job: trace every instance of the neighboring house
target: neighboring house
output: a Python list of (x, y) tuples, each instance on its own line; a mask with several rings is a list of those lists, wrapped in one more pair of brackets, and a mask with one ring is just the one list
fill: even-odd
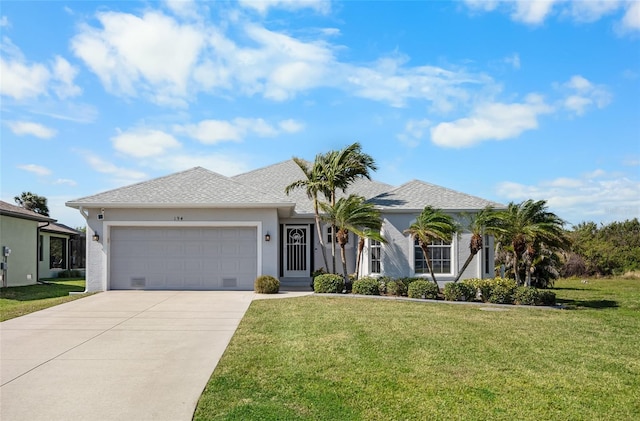
[[(118, 289), (136, 289), (251, 290), (256, 276), (263, 274), (277, 276), (284, 285), (308, 285), (312, 272), (324, 266), (314, 223), (313, 207), (304, 190), (296, 190), (288, 196), (283, 192), (286, 186), (304, 176), (294, 161), (290, 160), (232, 177), (226, 177), (200, 167), (71, 201), (66, 205), (78, 209), (87, 221), (87, 291)], [(398, 187), (364, 179), (355, 182), (347, 192), (362, 195), (380, 209), (384, 222), (382, 230), (386, 243), (367, 241), (360, 276), (428, 276), (421, 253), (409, 236), (403, 233), (427, 204), (442, 209), (459, 219), (463, 213), (474, 213), (489, 205), (499, 207), (503, 205), (420, 181), (412, 181)], [(436, 243), (431, 246), (431, 254), (438, 281), (446, 282), (454, 279), (469, 253), (468, 246), (470, 233), (462, 232), (449, 244)], [(488, 236), (485, 249), (466, 270), (462, 277), (493, 277), (493, 239)], [(354, 272), (357, 239), (352, 237), (347, 248), (349, 270)], [(326, 225), (322, 228), (330, 261), (330, 231)], [(338, 250), (336, 268), (342, 272)]]
[[(34, 284), (38, 281), (38, 247), (40, 226), (45, 226), (54, 222), (55, 220), (32, 211), (0, 201), (0, 259), (6, 266), (6, 270), (1, 270), (2, 286), (18, 286)], [(5, 248), (11, 249), (10, 255), (6, 256), (4, 252)]]
[(39, 266), (39, 278), (53, 278), (57, 277), (59, 272), (68, 269), (84, 268), (85, 251), (84, 247), (85, 241), (84, 234), (79, 231), (62, 224), (53, 222), (40, 228), (38, 256)]

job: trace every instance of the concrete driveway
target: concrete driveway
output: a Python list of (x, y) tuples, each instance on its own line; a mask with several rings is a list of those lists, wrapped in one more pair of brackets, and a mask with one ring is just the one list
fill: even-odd
[(172, 421), (191, 420), (198, 398), (254, 296), (253, 292), (109, 291), (0, 323), (1, 358), (0, 419), (9, 421), (64, 420), (168, 420)]

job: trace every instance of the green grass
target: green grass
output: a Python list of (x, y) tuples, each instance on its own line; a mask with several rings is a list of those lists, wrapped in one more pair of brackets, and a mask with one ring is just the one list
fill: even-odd
[(54, 279), (52, 280), (47, 280), (48, 284), (39, 284), (26, 286), (2, 288), (0, 290), (0, 321), (4, 321), (10, 319), (80, 298), (85, 295), (76, 295), (70, 296), (69, 292), (82, 292), (85, 288), (85, 280), (81, 279)]
[(558, 299), (570, 310), (554, 310), (535, 308), (511, 308), (507, 311), (484, 311), (478, 306), (313, 296), (291, 299), (254, 301), (238, 329), (202, 395), (195, 413), (194, 420), (418, 420), (431, 419), (492, 420), (549, 420), (640, 419), (640, 280), (596, 280), (583, 285), (578, 279), (557, 282)]

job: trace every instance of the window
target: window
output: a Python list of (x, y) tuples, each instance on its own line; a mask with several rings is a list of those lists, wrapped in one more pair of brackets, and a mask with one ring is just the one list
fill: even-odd
[[(451, 274), (451, 243), (446, 242), (439, 240), (434, 240), (428, 247), (430, 260), (434, 274)], [(417, 240), (414, 241), (414, 272), (428, 274), (429, 270), (427, 266), (425, 257)]]
[(379, 241), (371, 239), (369, 242), (369, 249), (370, 269), (370, 273), (378, 274), (381, 273), (381, 250), (382, 252), (381, 244)]
[(66, 242), (64, 238), (58, 237), (50, 237), (50, 268), (66, 268)]
[[(332, 243), (333, 235), (333, 227), (329, 225), (329, 226), (326, 227), (326, 245), (331, 245)], [(349, 235), (347, 235), (347, 245), (349, 242)]]
[(44, 239), (43, 235), (40, 235), (39, 238), (38, 251), (39, 257), (39, 261), (44, 261), (43, 243), (43, 239)]

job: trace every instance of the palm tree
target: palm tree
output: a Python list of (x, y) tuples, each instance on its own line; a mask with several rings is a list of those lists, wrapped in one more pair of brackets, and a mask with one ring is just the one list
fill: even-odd
[(497, 222), (494, 209), (490, 206), (487, 206), (474, 216), (472, 216), (469, 225), (469, 229), (472, 235), (469, 244), (470, 254), (455, 278), (454, 283), (458, 281), (473, 259), (483, 248), (483, 234), (486, 232), (492, 232), (494, 229)]
[(359, 239), (358, 242), (358, 246), (356, 260), (356, 268), (355, 272), (356, 276), (356, 280), (358, 278), (360, 271), (361, 262), (363, 249), (364, 249), (366, 239), (376, 240), (384, 244), (386, 241), (381, 235), (380, 231), (373, 231), (370, 229), (366, 229), (363, 231), (363, 235), (358, 235)]
[(20, 206), (28, 210), (35, 212), (44, 216), (49, 216), (49, 210), (47, 205), (47, 201), (46, 197), (35, 194), (31, 192), (22, 192), (20, 196), (15, 196), (14, 201)]
[[(336, 205), (336, 201), (337, 189), (346, 192), (349, 185), (359, 178), (371, 179), (370, 172), (377, 169), (374, 159), (369, 155), (362, 152), (362, 148), (358, 141), (338, 151), (331, 151), (319, 157), (316, 157), (316, 161), (320, 161), (318, 164), (322, 169), (326, 184), (325, 197), (333, 207)], [(336, 261), (335, 257), (337, 234), (332, 236), (332, 270), (335, 274), (335, 267)], [(336, 232), (336, 228), (332, 226), (332, 233)]]
[(440, 240), (450, 242), (457, 229), (457, 225), (453, 218), (439, 209), (435, 209), (430, 206), (426, 206), (417, 218), (415, 222), (403, 233), (410, 234), (413, 239), (417, 241), (424, 255), (428, 269), (433, 281), (437, 286), (437, 281), (434, 274), (429, 255), (428, 246), (435, 240)]
[(542, 245), (548, 249), (561, 248), (569, 244), (564, 229), (564, 221), (553, 213), (547, 211), (546, 201), (542, 200), (536, 201), (530, 199), (518, 204), (511, 202), (505, 211), (496, 212), (497, 223), (493, 230), (497, 235), (500, 243), (509, 248), (512, 255), (515, 278), (519, 285), (523, 284), (521, 273), (520, 263), (524, 262), (525, 284), (531, 286), (531, 273), (535, 268), (533, 264)]
[(322, 160), (322, 155), (317, 155), (314, 163), (310, 168), (304, 160), (294, 157), (293, 160), (302, 171), (305, 177), (292, 183), (285, 188), (285, 192), (288, 196), (292, 190), (303, 187), (306, 191), (307, 197), (313, 201), (315, 223), (325, 266), (328, 270), (328, 264), (327, 255), (321, 228), (318, 201), (318, 194), (327, 192), (326, 187), (327, 183), (323, 173)]
[(348, 280), (348, 276), (345, 247), (348, 241), (349, 232), (352, 232), (359, 236), (373, 238), (383, 242), (384, 240), (379, 234), (382, 224), (379, 211), (374, 208), (373, 204), (367, 203), (363, 197), (355, 195), (350, 195), (345, 198), (341, 198), (333, 205), (324, 202), (320, 203), (320, 207), (325, 214), (322, 218), (336, 228), (336, 240), (341, 249), (341, 257), (345, 281)]

